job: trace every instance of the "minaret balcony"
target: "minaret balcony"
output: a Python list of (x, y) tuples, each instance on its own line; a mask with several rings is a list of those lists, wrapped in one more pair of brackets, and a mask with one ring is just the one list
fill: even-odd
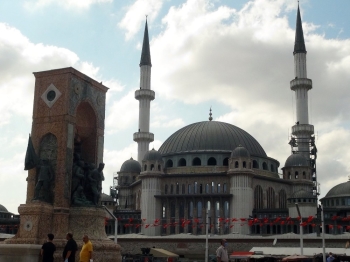
[(296, 78), (291, 81), (290, 82), (290, 89), (294, 91), (297, 89), (302, 88), (304, 88), (308, 90), (312, 89), (312, 80), (307, 78)]
[(308, 135), (314, 134), (314, 126), (309, 124), (299, 124), (292, 126), (292, 134), (295, 135), (309, 134)]
[(147, 89), (140, 89), (135, 91), (135, 99), (139, 100), (143, 99), (154, 100), (155, 98), (155, 92), (153, 90)]
[(133, 140), (136, 142), (143, 142), (141, 141), (149, 142), (153, 142), (154, 140), (154, 134), (149, 132), (137, 132), (133, 134)]

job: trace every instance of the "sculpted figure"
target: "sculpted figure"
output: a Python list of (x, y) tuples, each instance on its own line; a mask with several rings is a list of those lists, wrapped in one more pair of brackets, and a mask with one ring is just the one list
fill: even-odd
[(73, 163), (72, 182), (71, 190), (72, 194), (72, 196), (79, 186), (83, 186), (85, 175), (84, 177), (84, 172), (83, 165), (84, 167), (84, 162), (85, 161), (79, 160), (74, 163)]
[(100, 196), (102, 189), (102, 182), (105, 179), (102, 171), (103, 171), (105, 163), (100, 163), (98, 168), (95, 169), (88, 173), (88, 181), (90, 189), (92, 201), (95, 205), (97, 205), (99, 201)]
[[(48, 201), (50, 192), (50, 186), (53, 179), (54, 175), (53, 171), (47, 159), (42, 159), (37, 167), (38, 169), (38, 181), (35, 188), (34, 200), (38, 199), (42, 199), (43, 200)], [(40, 196), (40, 191), (44, 192), (43, 193), (42, 196)]]

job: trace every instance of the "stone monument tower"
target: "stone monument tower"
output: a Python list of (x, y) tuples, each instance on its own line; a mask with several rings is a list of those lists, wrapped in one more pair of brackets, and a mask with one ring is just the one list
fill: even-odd
[(120, 246), (108, 239), (104, 230), (105, 211), (98, 203), (103, 177), (103, 154), (105, 107), (106, 93), (108, 88), (73, 68), (65, 68), (33, 73), (36, 77), (31, 138), (37, 159), (37, 163), (34, 168), (29, 168), (27, 180), (27, 196), (26, 203), (19, 206), (20, 226), (18, 234), (13, 238), (7, 241), (10, 244), (42, 244), (46, 239), (47, 233), (53, 233), (55, 237), (55, 244), (58, 249), (56, 253), (57, 258), (61, 256), (61, 250), (66, 242), (65, 238), (68, 231), (72, 232), (79, 246), (83, 245), (81, 239), (84, 234), (88, 234), (94, 245), (94, 261), (120, 261)]

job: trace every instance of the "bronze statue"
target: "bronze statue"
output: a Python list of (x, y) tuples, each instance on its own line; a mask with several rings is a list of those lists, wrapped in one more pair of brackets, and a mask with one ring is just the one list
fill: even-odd
[(46, 159), (42, 159), (37, 167), (38, 180), (35, 189), (34, 200), (43, 200), (47, 202), (51, 201), (50, 200), (50, 188), (54, 175), (54, 173), (48, 160)]
[(102, 171), (103, 171), (105, 163), (100, 163), (98, 168), (95, 169), (88, 173), (88, 183), (91, 195), (91, 199), (94, 204), (97, 205), (98, 205), (99, 200), (102, 189), (102, 182), (105, 179)]

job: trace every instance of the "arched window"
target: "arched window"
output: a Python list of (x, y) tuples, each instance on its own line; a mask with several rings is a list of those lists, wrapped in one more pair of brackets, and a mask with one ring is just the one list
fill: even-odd
[(279, 191), (279, 207), (280, 209), (285, 208), (286, 208), (286, 204), (287, 200), (286, 193), (284, 189), (283, 189)]
[(271, 172), (275, 172), (274, 165), (272, 163), (270, 167), (271, 168)]
[(158, 171), (161, 171), (161, 165), (158, 165)]
[(176, 194), (179, 194), (179, 183), (176, 183)]
[(215, 182), (212, 182), (211, 185), (211, 193), (215, 193)]
[(154, 169), (154, 165), (152, 163), (150, 168), (152, 172)]
[(202, 217), (202, 203), (200, 200), (197, 204), (197, 217), (200, 218)]
[(147, 165), (144, 165), (144, 171), (147, 171)]
[(225, 182), (223, 185), (223, 193), (227, 193), (227, 185)]
[(254, 193), (254, 208), (257, 209), (263, 209), (263, 191), (261, 186), (259, 185), (258, 184), (255, 188)]
[(205, 189), (205, 193), (209, 193), (209, 189), (210, 191), (209, 187), (210, 188), (208, 183), (207, 185), (206, 183)]
[(182, 194), (185, 194), (185, 184), (182, 184)]
[(193, 159), (192, 164), (194, 166), (200, 166), (201, 165), (201, 161), (200, 158), (197, 157)]
[(299, 177), (298, 171), (295, 171), (295, 179), (298, 179)]
[(216, 159), (214, 157), (210, 157), (207, 162), (207, 165), (210, 166), (215, 166), (217, 163)]
[(174, 194), (174, 188), (172, 184), (171, 183), (170, 190), (170, 194)]
[(199, 186), (199, 193), (202, 194), (203, 192), (203, 187), (201, 183)]
[(228, 157), (224, 158), (223, 162), (223, 166), (228, 166)]
[(194, 202), (190, 201), (188, 207), (188, 216), (189, 218), (193, 218), (193, 203)]
[(257, 161), (255, 160), (253, 160), (253, 168), (254, 168), (258, 169), (259, 167), (259, 165)]
[(263, 170), (268, 170), (268, 167), (266, 162), (263, 162)]
[(194, 182), (194, 194), (197, 194), (198, 192), (198, 183), (196, 182)]
[(165, 185), (165, 194), (168, 194), (168, 185)]
[(178, 162), (178, 166), (186, 166), (186, 160), (183, 158), (181, 158)]
[(306, 179), (306, 174), (304, 170), (303, 175), (303, 179)]
[(235, 168), (238, 168), (239, 166), (239, 165), (238, 161), (235, 161)]
[(288, 179), (291, 179), (291, 174), (292, 173), (288, 172)]
[(221, 185), (219, 182), (217, 185), (217, 193), (221, 193)]
[(267, 199), (266, 197), (267, 203), (267, 208), (270, 209), (274, 209), (275, 207), (275, 193), (273, 188), (269, 187), (267, 190)]
[(169, 168), (173, 167), (173, 161), (170, 159), (168, 159), (165, 166), (167, 167), (165, 168)]
[(246, 161), (243, 161), (243, 168), (246, 168)]
[(190, 184), (188, 184), (188, 194), (192, 194), (192, 185)]

